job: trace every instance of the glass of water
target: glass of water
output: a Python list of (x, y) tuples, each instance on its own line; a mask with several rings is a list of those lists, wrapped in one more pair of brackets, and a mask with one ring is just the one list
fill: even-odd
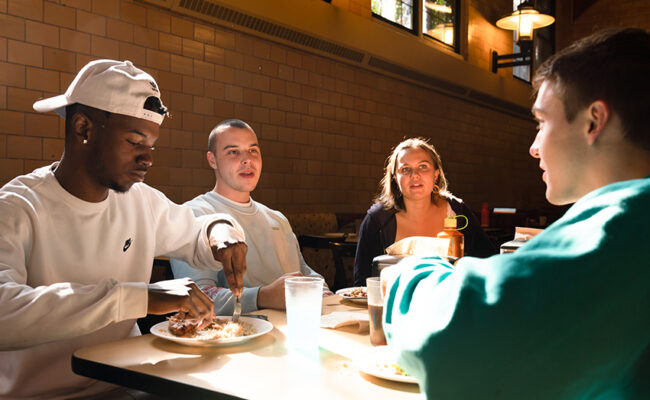
[(287, 344), (289, 348), (310, 351), (318, 350), (318, 341), (322, 303), (323, 286), (324, 280), (318, 277), (291, 277), (284, 280), (285, 288), (285, 294), (288, 334), (288, 339)]

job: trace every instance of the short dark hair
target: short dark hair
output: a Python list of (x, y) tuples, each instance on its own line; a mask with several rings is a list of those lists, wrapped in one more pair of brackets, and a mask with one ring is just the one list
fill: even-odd
[(87, 118), (96, 123), (101, 124), (103, 123), (110, 117), (111, 113), (107, 111), (102, 110), (92, 107), (78, 103), (73, 103), (65, 107), (65, 121), (66, 139), (72, 132), (71, 126), (72, 120), (72, 116), (78, 113), (84, 114)]
[(147, 110), (153, 111), (161, 115), (165, 116), (169, 116), (168, 110), (162, 103), (159, 97), (153, 96), (149, 96), (145, 101), (143, 108)]
[(248, 124), (241, 120), (237, 119), (227, 119), (217, 124), (212, 130), (209, 135), (208, 144), (208, 151), (216, 154), (216, 138), (218, 133), (226, 129), (233, 127), (243, 129), (247, 129), (254, 133), (254, 130)]
[(623, 29), (609, 29), (591, 35), (576, 42), (545, 61), (537, 70), (533, 79), (533, 85), (536, 95), (544, 81), (552, 82), (563, 104), (567, 120), (572, 121), (579, 110), (598, 100), (603, 100), (620, 119), (625, 136), (632, 142), (650, 151), (650, 136), (648, 132), (650, 114), (647, 109), (650, 102), (650, 35), (645, 29), (625, 28)]

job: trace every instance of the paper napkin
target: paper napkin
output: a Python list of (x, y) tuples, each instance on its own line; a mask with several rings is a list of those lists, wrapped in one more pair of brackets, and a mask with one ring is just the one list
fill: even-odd
[(369, 317), (367, 313), (353, 312), (332, 312), (332, 313), (321, 316), (321, 322), (320, 324), (321, 328), (326, 328), (335, 329), (340, 327), (357, 325), (359, 333), (369, 332)]

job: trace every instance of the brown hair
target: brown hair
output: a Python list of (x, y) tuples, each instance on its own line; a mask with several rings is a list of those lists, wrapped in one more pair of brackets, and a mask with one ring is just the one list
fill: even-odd
[(648, 109), (650, 102), (650, 34), (643, 29), (628, 28), (605, 30), (591, 35), (578, 41), (549, 58), (538, 68), (533, 79), (533, 85), (536, 95), (544, 81), (552, 82), (563, 104), (565, 115), (568, 121), (572, 121), (579, 110), (598, 100), (604, 101), (620, 119), (624, 133), (628, 139), (650, 151), (650, 136), (646, 128), (650, 125)]
[(232, 127), (243, 129), (247, 129), (254, 133), (255, 133), (248, 123), (238, 119), (228, 119), (223, 121), (222, 121), (213, 128), (209, 135), (208, 142), (208, 151), (209, 151), (216, 155), (216, 141), (218, 133)]
[(437, 197), (447, 197), (451, 195), (447, 190), (448, 184), (442, 166), (441, 158), (433, 146), (425, 138), (409, 138), (398, 144), (392, 151), (386, 162), (385, 172), (380, 184), (380, 192), (374, 201), (382, 204), (386, 210), (399, 211), (405, 210), (405, 206), (402, 194), (399, 188), (396, 178), (397, 159), (400, 152), (406, 149), (422, 149), (430, 156), (434, 168), (440, 172), (437, 181), (433, 182), (441, 189), (437, 195), (432, 193), (431, 200), (435, 201)]

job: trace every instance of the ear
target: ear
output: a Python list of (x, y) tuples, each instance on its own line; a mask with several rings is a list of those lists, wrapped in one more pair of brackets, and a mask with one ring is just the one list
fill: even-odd
[(604, 131), (610, 119), (611, 115), (609, 108), (606, 103), (600, 100), (597, 100), (590, 105), (587, 109), (588, 114), (587, 119), (588, 125), (589, 123), (587, 134), (587, 141), (589, 145), (593, 145)]
[(210, 151), (209, 150), (206, 154), (207, 159), (208, 163), (213, 170), (215, 170), (217, 169), (216, 158), (214, 154)]
[(71, 126), (74, 139), (80, 144), (84, 144), (88, 142), (92, 133), (92, 129), (93, 123), (85, 114), (78, 112), (72, 116)]

